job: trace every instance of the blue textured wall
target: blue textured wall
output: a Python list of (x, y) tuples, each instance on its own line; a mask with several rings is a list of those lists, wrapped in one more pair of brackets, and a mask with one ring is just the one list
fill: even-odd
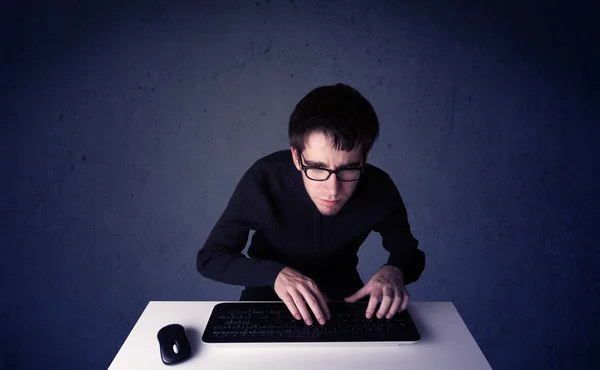
[[(600, 133), (597, 12), (581, 5), (503, 2), (498, 5), (424, 1), (407, 3), (346, 1), (258, 1), (136, 2), (14, 2), (1, 7), (0, 265), (1, 277), (0, 360), (1, 369), (106, 369), (149, 300), (237, 300), (240, 289), (205, 280), (195, 272), (195, 256), (244, 171), (258, 156), (286, 147), (287, 119), (296, 102), (314, 86), (341, 82), (353, 85), (371, 100), (381, 119), (382, 135), (369, 159), (390, 173), (404, 196), (414, 231), (429, 259), (423, 277), (410, 287), (413, 300), (453, 300), (494, 369), (589, 369), (600, 366), (598, 251), (599, 192), (598, 167)], [(361, 274), (367, 280), (386, 257), (374, 234), (361, 250)]]

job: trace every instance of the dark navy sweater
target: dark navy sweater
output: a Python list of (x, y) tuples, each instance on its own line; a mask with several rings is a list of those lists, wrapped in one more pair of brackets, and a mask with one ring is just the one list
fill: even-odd
[[(391, 178), (382, 170), (368, 163), (352, 196), (337, 214), (332, 216), (322, 215), (309, 197), (302, 180), (303, 173), (297, 170), (293, 163), (290, 150), (282, 150), (259, 159), (244, 173), (224, 211), (197, 255), (197, 269), (202, 276), (219, 282), (249, 287), (273, 287), (276, 277), (285, 266), (289, 266), (314, 279), (321, 290), (332, 299), (340, 299), (353, 293), (363, 285), (357, 270), (358, 259), (357, 250), (372, 231), (380, 234), (382, 245), (389, 253), (389, 258), (381, 263), (395, 266), (402, 269), (406, 285), (415, 281), (420, 277), (425, 265), (425, 254), (418, 247), (418, 242), (411, 233), (406, 210), (400, 194)], [(248, 241), (250, 231), (254, 231), (246, 257), (243, 253)]]

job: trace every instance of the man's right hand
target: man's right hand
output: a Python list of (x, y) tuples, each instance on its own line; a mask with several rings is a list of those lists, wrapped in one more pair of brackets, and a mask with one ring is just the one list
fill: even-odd
[(318, 322), (322, 325), (331, 317), (327, 304), (328, 298), (318, 288), (314, 281), (295, 270), (289, 267), (286, 267), (281, 270), (276, 279), (274, 285), (274, 289), (277, 295), (281, 298), (288, 308), (291, 314), (298, 320), (303, 319), (307, 325), (312, 325), (312, 321), (311, 316), (306, 306), (305, 301), (309, 306)]

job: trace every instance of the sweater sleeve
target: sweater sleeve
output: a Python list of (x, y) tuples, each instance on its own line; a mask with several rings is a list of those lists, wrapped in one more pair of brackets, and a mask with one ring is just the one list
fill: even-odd
[(390, 254), (386, 264), (397, 267), (403, 272), (405, 283), (407, 285), (418, 280), (425, 267), (425, 253), (418, 248), (418, 241), (412, 234), (405, 206), (398, 190), (391, 178), (386, 177), (386, 183), (385, 187), (390, 190), (384, 193), (391, 197), (386, 199), (390, 207), (386, 217), (373, 230), (379, 233), (382, 239), (383, 246)]
[(246, 286), (274, 286), (275, 279), (285, 265), (276, 261), (257, 258), (250, 258), (242, 253), (247, 243), (250, 230), (261, 230), (261, 222), (268, 218), (263, 216), (268, 205), (259, 170), (251, 167), (242, 177), (235, 189), (224, 211), (213, 228), (203, 246), (197, 253), (197, 270), (203, 276), (209, 279), (228, 284)]

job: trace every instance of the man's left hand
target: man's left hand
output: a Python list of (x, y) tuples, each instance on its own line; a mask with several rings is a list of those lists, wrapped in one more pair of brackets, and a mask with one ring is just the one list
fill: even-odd
[(404, 283), (404, 277), (401, 270), (393, 266), (386, 265), (381, 268), (367, 283), (364, 287), (349, 297), (345, 298), (345, 302), (355, 302), (366, 296), (370, 295), (369, 303), (366, 312), (366, 317), (371, 318), (376, 308), (380, 298), (382, 297), (381, 303), (376, 315), (380, 319), (384, 317), (391, 319), (397, 312), (405, 310), (408, 304), (409, 296)]

